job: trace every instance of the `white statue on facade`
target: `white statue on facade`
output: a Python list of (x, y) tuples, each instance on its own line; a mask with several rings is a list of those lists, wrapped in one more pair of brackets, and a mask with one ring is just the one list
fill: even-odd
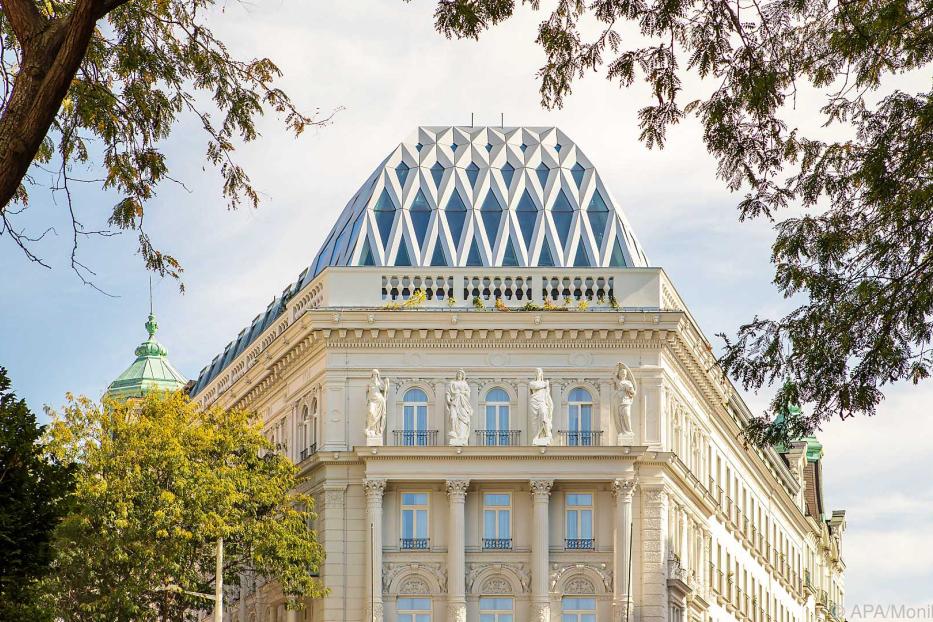
[(461, 368), (456, 375), (456, 379), (448, 383), (446, 395), (446, 407), (448, 416), (450, 420), (449, 442), (450, 446), (463, 446), (468, 444), (470, 431), (470, 427), (473, 411), (471, 403), (470, 388), (465, 379), (465, 373)]
[(374, 368), (367, 389), (367, 418), (365, 431), (368, 446), (382, 446), (386, 421), (387, 395), (389, 383), (388, 379), (381, 378), (379, 370)]
[(624, 437), (629, 440), (633, 434), (631, 415), (631, 410), (636, 394), (635, 380), (631, 370), (621, 361), (617, 366), (614, 382), (614, 403), (616, 411), (617, 425), (620, 441)]
[(553, 402), (550, 392), (550, 382), (544, 379), (542, 368), (536, 368), (535, 379), (529, 382), (530, 397), (529, 406), (536, 432), (532, 444), (538, 446), (550, 445), (552, 441), (552, 426)]

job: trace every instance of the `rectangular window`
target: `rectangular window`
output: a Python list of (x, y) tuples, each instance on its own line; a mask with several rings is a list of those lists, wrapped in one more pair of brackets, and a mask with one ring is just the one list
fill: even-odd
[(419, 492), (402, 492), (401, 497), (401, 549), (427, 549), (429, 544), (428, 536), (429, 500), (429, 493)]
[(480, 599), (480, 622), (513, 622), (513, 598), (497, 598), (485, 597)]
[(683, 622), (683, 610), (680, 606), (672, 605), (670, 607), (670, 622)]
[(511, 530), (511, 495), (507, 493), (485, 493), (483, 497), (484, 501), (483, 518), (483, 548), (488, 549), (512, 549)]
[(567, 493), (565, 498), (566, 502), (566, 549), (594, 549), (593, 526), (593, 495), (589, 493)]
[(562, 615), (561, 622), (596, 622), (596, 602), (595, 598), (587, 597), (564, 597), (562, 600)]
[(404, 597), (397, 600), (397, 610), (399, 622), (431, 622), (432, 601), (428, 598), (410, 598)]

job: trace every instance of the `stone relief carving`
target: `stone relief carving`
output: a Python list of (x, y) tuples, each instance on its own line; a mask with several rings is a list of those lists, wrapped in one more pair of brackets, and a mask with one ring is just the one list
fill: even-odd
[(381, 505), (384, 492), (387, 482), (385, 479), (366, 479), (362, 484), (368, 505), (369, 504)]
[[(446, 592), (447, 588), (447, 575), (446, 568), (439, 562), (421, 563), (385, 562), (383, 565), (383, 591), (387, 593), (391, 593), (391, 587), (397, 578), (408, 573), (413, 573), (412, 579), (417, 579), (424, 582), (422, 578), (418, 577), (417, 573), (423, 573), (433, 577), (439, 586), (442, 592)], [(401, 584), (399, 590), (395, 593), (402, 594), (401, 587), (411, 579), (407, 578)], [(427, 594), (432, 592), (429, 585)]]
[(614, 495), (622, 497), (625, 500), (631, 500), (634, 492), (637, 486), (637, 478), (625, 479), (621, 478), (613, 480), (612, 486)]
[(581, 576), (577, 576), (569, 580), (565, 585), (563, 593), (571, 595), (592, 595), (596, 594), (596, 589), (591, 581), (586, 578)]
[(497, 575), (489, 578), (483, 583), (481, 591), (482, 595), (506, 595), (511, 594), (512, 591), (511, 586), (508, 580), (501, 576)]
[(529, 402), (529, 408), (534, 423), (535, 435), (531, 444), (538, 446), (546, 446), (552, 443), (553, 402), (550, 391), (550, 383), (544, 379), (542, 368), (536, 368), (535, 379), (529, 383), (529, 389), (531, 394)]
[(449, 499), (455, 500), (464, 501), (470, 481), (468, 480), (447, 480), (446, 483)]
[(387, 394), (390, 380), (381, 378), (378, 368), (373, 369), (367, 391), (367, 411), (366, 434), (368, 446), (381, 446), (383, 442), (386, 420)]
[(450, 603), (448, 609), (448, 613), (447, 618), (448, 622), (466, 622), (466, 609), (464, 605), (460, 603)]
[[(596, 574), (602, 583), (602, 590), (589, 592), (591, 594), (599, 593), (599, 591), (611, 592), (612, 588), (612, 583), (613, 575), (608, 563), (581, 563), (569, 562), (567, 563), (555, 563), (551, 564), (550, 580), (550, 591), (557, 591), (563, 578), (569, 574), (581, 573), (580, 579), (586, 580), (595, 591), (595, 586), (586, 577), (581, 574), (585, 571), (589, 571)], [(572, 581), (578, 579), (575, 576)]]
[(456, 375), (456, 379), (448, 383), (446, 394), (446, 403), (447, 413), (450, 421), (449, 444), (453, 446), (463, 446), (468, 444), (469, 440), (471, 420), (473, 415), (470, 386), (465, 379), (465, 373), (461, 368)]
[(530, 488), (533, 495), (544, 495), (546, 498), (550, 493), (551, 488), (553, 485), (553, 480), (530, 480)]
[(343, 508), (345, 504), (344, 497), (344, 490), (325, 490), (324, 495), (324, 509), (339, 509)]
[(413, 576), (404, 580), (400, 586), (398, 592), (399, 594), (412, 595), (429, 595), (431, 592), (426, 582), (421, 577)]
[[(495, 563), (475, 562), (467, 564), (466, 585), (468, 593), (485, 593), (486, 584), (490, 581), (497, 578), (506, 582), (508, 591), (499, 593), (511, 593), (512, 589), (506, 578), (501, 575), (505, 573), (510, 573), (517, 579), (523, 593), (530, 593), (531, 572), (525, 563)], [(482, 584), (482, 590), (475, 582), (486, 571), (492, 571), (497, 573)]]
[(631, 371), (624, 363), (620, 362), (617, 367), (616, 374), (613, 382), (614, 386), (614, 404), (616, 411), (616, 421), (620, 436), (625, 435), (631, 435), (633, 431), (631, 417), (631, 408), (636, 395), (635, 379)]

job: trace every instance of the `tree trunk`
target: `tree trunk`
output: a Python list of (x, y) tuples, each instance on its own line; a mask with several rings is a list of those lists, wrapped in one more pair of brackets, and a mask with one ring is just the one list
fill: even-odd
[(4, 211), (16, 194), (19, 187), (52, 124), (71, 83), (84, 57), (102, 7), (94, 0), (78, 0), (70, 15), (50, 21), (37, 13), (27, 14), (21, 0), (2, 0), (3, 10), (17, 30), (16, 35), (22, 49), (23, 64), (15, 78), (10, 98), (0, 118), (0, 214)]

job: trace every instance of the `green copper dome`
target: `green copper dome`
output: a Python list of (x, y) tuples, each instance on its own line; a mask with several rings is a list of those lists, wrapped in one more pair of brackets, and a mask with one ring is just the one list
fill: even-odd
[(148, 338), (135, 349), (136, 359), (133, 364), (112, 382), (105, 393), (105, 397), (117, 399), (140, 398), (146, 392), (152, 390), (166, 390), (171, 391), (183, 388), (188, 381), (171, 364), (167, 357), (167, 351), (154, 337), (158, 327), (155, 317), (151, 312), (145, 325), (148, 333)]

